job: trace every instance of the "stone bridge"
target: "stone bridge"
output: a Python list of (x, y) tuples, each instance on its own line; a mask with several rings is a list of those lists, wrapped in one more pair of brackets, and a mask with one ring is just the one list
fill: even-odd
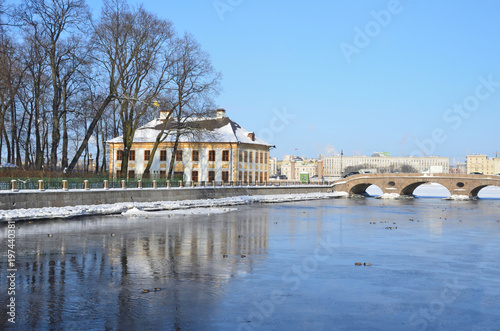
[(355, 175), (333, 182), (334, 191), (344, 191), (350, 194), (366, 194), (366, 190), (369, 186), (374, 185), (378, 186), (384, 194), (388, 194), (395, 193), (401, 195), (412, 195), (415, 189), (421, 185), (427, 183), (437, 183), (442, 185), (448, 189), (451, 195), (456, 195), (467, 196), (471, 198), (477, 197), (480, 190), (488, 186), (500, 186), (500, 176), (482, 175), (454, 174), (417, 174), (392, 173), (388, 174), (363, 174)]

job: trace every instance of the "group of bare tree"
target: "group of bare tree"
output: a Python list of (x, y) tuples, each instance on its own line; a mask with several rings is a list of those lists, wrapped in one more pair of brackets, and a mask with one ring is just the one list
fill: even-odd
[[(0, 160), (28, 169), (43, 169), (73, 171), (81, 164), (88, 164), (90, 157), (90, 143), (95, 153), (95, 171), (105, 171), (107, 166), (106, 141), (122, 134), (124, 143), (122, 173), (127, 173), (127, 162), (135, 131), (146, 122), (156, 117), (161, 109), (165, 109), (180, 122), (191, 116), (203, 114), (213, 107), (212, 97), (219, 92), (220, 74), (214, 70), (209, 57), (191, 35), (177, 35), (171, 22), (147, 11), (142, 6), (130, 7), (125, 0), (104, 0), (100, 17), (94, 21), (85, 0), (23, 0), (15, 6), (0, 0)], [(179, 139), (182, 125), (162, 129), (152, 154), (169, 133)]]
[[(390, 164), (389, 166), (381, 167), (375, 167), (377, 173), (417, 173), (419, 172), (414, 166), (407, 164), (400, 165), (394, 164)], [(343, 169), (343, 173), (346, 174), (353, 172), (356, 172), (363, 169), (373, 169), (373, 166), (366, 164), (360, 164), (358, 165), (348, 166)]]

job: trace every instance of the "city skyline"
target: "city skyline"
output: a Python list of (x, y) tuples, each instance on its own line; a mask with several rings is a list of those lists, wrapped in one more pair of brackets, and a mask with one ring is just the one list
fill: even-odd
[[(500, 70), (496, 61), (500, 54), (500, 47), (494, 42), (500, 23), (495, 17), (500, 5), (494, 1), (466, 2), (459, 5), (450, 1), (430, 4), (418, 1), (377, 1), (368, 3), (328, 2), (303, 3), (217, 0), (194, 4), (186, 1), (149, 1), (144, 3), (145, 8), (172, 21), (179, 32), (190, 31), (211, 56), (215, 68), (223, 73), (222, 94), (216, 98), (217, 105), (226, 109), (235, 121), (243, 123), (264, 140), (278, 147), (272, 152), (277, 158), (294, 153), (312, 157), (343, 152), (349, 155), (370, 155), (375, 151), (386, 151), (393, 155), (438, 155), (463, 160), (467, 154), (478, 153), (494, 156), (497, 151), (500, 93)], [(97, 16), (100, 1), (88, 1)], [(141, 1), (129, 1), (133, 5)]]

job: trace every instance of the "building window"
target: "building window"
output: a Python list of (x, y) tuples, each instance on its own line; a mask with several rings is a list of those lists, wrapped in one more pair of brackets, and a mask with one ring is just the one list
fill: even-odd
[(249, 162), (252, 163), (253, 161), (253, 153), (251, 150), (249, 153)]
[(184, 173), (182, 172), (174, 172), (173, 177), (174, 180), (181, 181), (183, 180)]
[(264, 163), (263, 154), (264, 153), (260, 152), (260, 163)]
[(129, 153), (129, 161), (135, 161), (135, 150), (130, 150)]
[(214, 162), (215, 160), (215, 150), (210, 150), (208, 156), (208, 161), (210, 162)]
[(249, 182), (252, 182), (252, 178), (253, 180), (252, 176), (252, 172), (249, 172)]
[(135, 178), (135, 171), (133, 170), (129, 170), (128, 173), (128, 177), (131, 178)]
[(118, 178), (122, 178), (122, 175), (121, 170), (116, 170), (116, 177)]
[(248, 152), (246, 151), (244, 151), (244, 162), (248, 162)]
[(225, 182), (229, 182), (229, 172), (227, 171), (222, 171), (222, 181)]
[(119, 161), (123, 160), (123, 150), (118, 150), (117, 153), (117, 158), (115, 158)]
[(261, 171), (260, 176), (260, 182), (261, 182), (265, 181), (263, 179), (263, 174)]
[(224, 150), (223, 152), (222, 150), (222, 161), (224, 162), (228, 162), (229, 160), (229, 152), (228, 150)]
[(247, 177), (248, 175), (246, 171), (244, 173), (244, 182), (247, 182)]
[(160, 161), (166, 161), (167, 159), (167, 151), (165, 150), (161, 150), (160, 153)]
[(176, 150), (175, 157), (175, 161), (182, 161), (183, 159), (183, 151), (181, 150)]
[(192, 161), (194, 162), (198, 162), (199, 160), (199, 151), (197, 150), (193, 150), (192, 153)]
[(160, 170), (160, 179), (166, 179), (166, 171), (164, 170)]
[(197, 182), (199, 181), (198, 172), (199, 171), (192, 171), (192, 180), (193, 182)]
[(264, 154), (265, 158), (265, 162), (263, 163), (268, 164), (268, 154), (266, 153)]
[(239, 162), (243, 162), (243, 151), (239, 151)]
[(144, 153), (144, 159), (145, 161), (149, 161), (151, 153), (151, 151), (149, 150), (145, 150)]
[(241, 183), (242, 179), (242, 171), (239, 171), (238, 176), (238, 181), (240, 181)]
[(208, 181), (210, 182), (215, 181), (215, 171), (209, 171), (208, 174)]
[(255, 163), (260, 163), (259, 152), (255, 152), (255, 159), (256, 157)]

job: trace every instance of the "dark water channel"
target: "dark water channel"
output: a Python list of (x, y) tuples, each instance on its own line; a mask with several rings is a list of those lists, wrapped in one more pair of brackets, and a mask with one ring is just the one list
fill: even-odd
[[(79, 330), (99, 329), (146, 330), (365, 330), (443, 329), (452, 330), (498, 330), (500, 323), (500, 199), (462, 202), (436, 199), (418, 199), (406, 201), (341, 199), (264, 205), (239, 206), (238, 210), (223, 214), (149, 217), (91, 217), (58, 221), (18, 222), (16, 232), (16, 329), (56, 329)], [(0, 266), (2, 284), (7, 284), (7, 248), (2, 246)], [(0, 329), (12, 327), (3, 308), (0, 320)], [(2, 308), (8, 304), (7, 289), (0, 294)], [(6, 244), (7, 226), (2, 223), (2, 242)]]

